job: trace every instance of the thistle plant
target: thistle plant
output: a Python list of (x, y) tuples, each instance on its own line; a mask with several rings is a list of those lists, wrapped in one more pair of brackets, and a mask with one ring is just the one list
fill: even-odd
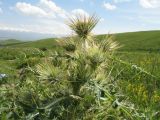
[(68, 25), (71, 29), (72, 30), (73, 30), (78, 37), (78, 41), (76, 42), (80, 42), (81, 45), (83, 49), (86, 49), (88, 46), (88, 40), (89, 40), (91, 36), (91, 32), (95, 27), (97, 24), (99, 20), (97, 16), (95, 15), (90, 16), (82, 15), (78, 15), (76, 16), (75, 16), (69, 19), (68, 24)]
[[(50, 86), (54, 91), (50, 91), (53, 97), (52, 102), (43, 107), (51, 115), (49, 115), (52, 119), (55, 118), (62, 120), (89, 119), (131, 119), (135, 118), (129, 113), (134, 112), (134, 109), (130, 109), (129, 104), (123, 104), (122, 101), (124, 102), (121, 94), (120, 90), (114, 78), (110, 73), (113, 72), (108, 68), (112, 62), (110, 58), (112, 54), (118, 47), (117, 42), (114, 42), (111, 37), (107, 37), (103, 40), (99, 42), (95, 42), (96, 37), (93, 37), (91, 33), (94, 28), (98, 22), (98, 19), (95, 15), (88, 17), (81, 15), (69, 19), (68, 26), (76, 33), (77, 37), (66, 38), (66, 40), (59, 40), (59, 43), (65, 46), (68, 45), (75, 49), (68, 49), (61, 54), (55, 52), (49, 59), (45, 64), (41, 64), (37, 66), (34, 72), (39, 80), (43, 83), (46, 81), (45, 84)], [(118, 100), (121, 99), (121, 102)]]
[[(14, 104), (18, 106), (14, 114), (17, 114), (18, 119), (44, 120), (43, 119), (51, 120), (49, 119), (64, 120), (117, 120), (122, 120), (126, 119), (130, 120), (139, 118), (140, 115), (137, 112), (132, 103), (130, 103), (122, 93), (122, 92), (118, 85), (116, 77), (112, 73), (113, 67), (113, 60), (111, 59), (114, 51), (119, 47), (118, 43), (112, 40), (112, 37), (105, 36), (103, 40), (97, 42), (96, 37), (93, 36), (91, 32), (97, 24), (99, 19), (94, 15), (88, 17), (84, 15), (80, 15), (69, 19), (68, 26), (75, 32), (77, 36), (75, 36), (61, 40), (57, 40), (64, 50), (61, 50), (64, 52), (55, 51), (50, 55), (45, 58), (41, 59), (41, 63), (28, 69), (33, 73), (27, 73), (33, 77), (26, 77), (24, 83), (15, 88), (17, 89), (15, 99), (16, 97)], [(17, 111), (22, 111), (18, 114)], [(24, 91), (19, 93), (18, 91)]]
[(71, 29), (72, 30), (78, 35), (78, 37), (86, 39), (88, 38), (91, 32), (95, 27), (97, 24), (99, 20), (98, 17), (97, 17), (94, 15), (87, 17), (89, 16), (83, 15), (78, 15), (69, 19), (68, 25)]
[[(0, 119), (4, 120), (8, 119), (33, 120), (158, 120), (160, 112), (151, 109), (147, 102), (146, 99), (151, 103), (155, 101), (159, 102), (159, 97), (154, 90), (154, 96), (147, 97), (147, 93), (150, 95), (153, 93), (150, 88), (152, 80), (157, 80), (156, 77), (137, 66), (129, 64), (114, 57), (114, 51), (119, 48), (119, 44), (115, 41), (111, 35), (106, 36), (99, 41), (91, 33), (98, 22), (98, 18), (94, 15), (89, 17), (81, 15), (69, 19), (68, 26), (75, 32), (76, 36), (65, 38), (62, 40), (58, 39), (59, 45), (64, 46), (62, 52), (56, 51), (49, 55), (47, 54), (46, 58), (38, 59), (38, 62), (32, 58), (26, 61), (27, 55), (17, 58), (19, 64), (23, 61), (28, 64), (25, 67), (25, 71), (22, 70), (19, 81), (15, 84), (11, 84), (1, 85), (0, 90)], [(135, 104), (144, 111), (143, 115), (132, 102), (141, 104)], [(34, 56), (37, 55), (42, 58), (42, 54), (35, 52)], [(141, 84), (142, 82), (148, 80), (145, 86)], [(125, 92), (131, 95), (126, 96), (122, 93)], [(119, 86), (123, 81), (123, 88)], [(145, 103), (148, 109), (143, 108)], [(31, 63), (38, 63), (41, 62), (39, 65)], [(139, 96), (146, 96), (143, 99)], [(127, 82), (133, 83), (128, 85)], [(148, 85), (148, 92), (147, 92), (143, 92), (147, 90)], [(159, 110), (159, 106), (155, 107)], [(134, 93), (130, 94), (132, 90)], [(137, 99), (136, 93), (139, 98)]]

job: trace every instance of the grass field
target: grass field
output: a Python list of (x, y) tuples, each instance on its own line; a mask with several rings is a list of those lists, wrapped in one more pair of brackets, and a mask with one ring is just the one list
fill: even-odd
[[(121, 47), (119, 48), (117, 53), (116, 55), (122, 59), (134, 64), (136, 64), (141, 67), (142, 67), (148, 71), (149, 71), (154, 74), (159, 75), (160, 73), (157, 71), (159, 71), (160, 57), (160, 31), (145, 31), (141, 32), (137, 32), (123, 33), (113, 35), (115, 40), (119, 43)], [(2, 48), (4, 45), (6, 49), (7, 46), (8, 51), (10, 48), (12, 52), (11, 53), (4, 53), (8, 55), (15, 51), (15, 54), (17, 51), (20, 52), (19, 48), (37, 48), (41, 49), (45, 48), (47, 49), (51, 49), (56, 50), (54, 49), (59, 49), (56, 39), (50, 38), (49, 39), (45, 39), (36, 41), (22, 42), (15, 40), (10, 40), (1, 42)], [(105, 35), (100, 35), (96, 37), (99, 40), (103, 39)], [(0, 55), (3, 59), (2, 54)], [(14, 57), (17, 55), (13, 55)], [(3, 50), (0, 51), (3, 52)], [(7, 52), (7, 50), (4, 51)], [(154, 65), (151, 64), (155, 63), (154, 64)]]
[[(128, 99), (134, 103), (136, 107), (140, 109), (140, 112), (143, 112), (147, 117), (148, 115), (149, 120), (159, 120), (160, 116), (160, 110), (159, 112), (160, 102), (159, 104), (160, 98), (160, 40), (160, 31), (148, 31), (144, 32), (135, 32), (115, 34), (114, 39), (119, 43), (121, 47), (114, 53), (117, 61), (121, 62), (113, 62), (113, 66), (115, 66), (114, 70), (120, 74), (116, 75), (120, 82), (118, 82), (125, 94), (129, 97)], [(14, 82), (16, 78), (20, 77), (21, 78), (26, 77), (29, 83), (27, 83), (28, 86), (32, 86), (32, 82), (36, 81), (30, 81), (30, 79), (34, 78), (33, 74), (32, 74), (25, 69), (26, 74), (31, 77), (24, 76), (20, 74), (23, 73), (23, 68), (34, 68), (38, 63), (43, 62), (47, 60), (51, 57), (53, 57), (53, 53), (56, 51), (63, 52), (63, 48), (58, 46), (58, 44), (56, 40), (52, 38), (41, 40), (36, 41), (22, 42), (14, 40), (15, 41), (3, 41), (0, 45), (0, 73), (6, 74), (12, 78)], [(104, 38), (105, 35), (100, 35), (95, 37), (100, 41)], [(0, 103), (0, 106), (8, 106)], [(24, 89), (27, 89), (27, 86), (24, 86)], [(1, 90), (4, 89), (4, 85)], [(44, 87), (43, 85), (40, 87)], [(9, 84), (9, 82), (6, 83)], [(2, 85), (3, 81), (1, 84)]]
[[(143, 31), (141, 32), (136, 32), (122, 33), (116, 34), (114, 35), (114, 39), (119, 42), (119, 43), (122, 47), (118, 50), (129, 51), (158, 51), (156, 52), (160, 51), (160, 31)], [(39, 48), (44, 47), (49, 48), (53, 48), (55, 47), (57, 43), (56, 43), (55, 39), (51, 38), (47, 39), (46, 39), (35, 41), (15, 43), (11, 44), (11, 41), (9, 46), (12, 47), (34, 47)], [(100, 35), (96, 37), (99, 40), (103, 39), (105, 35)], [(4, 42), (3, 43), (4, 45)]]

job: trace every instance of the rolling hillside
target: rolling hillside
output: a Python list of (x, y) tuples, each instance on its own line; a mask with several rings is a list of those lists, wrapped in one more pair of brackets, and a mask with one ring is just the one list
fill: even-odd
[[(120, 45), (124, 46), (119, 50), (135, 51), (151, 51), (149, 50), (156, 51), (160, 51), (160, 31), (144, 31), (140, 32), (133, 32), (123, 33), (115, 34), (114, 37), (115, 35), (115, 40), (119, 42), (120, 44)], [(99, 39), (103, 38), (103, 35), (97, 36), (99, 37)]]
[(49, 39), (44, 39), (35, 41), (23, 42), (16, 43), (10, 44), (5, 44), (5, 47), (11, 47), (22, 48), (26, 47), (29, 48), (27, 47), (31, 48), (29, 47), (34, 48), (41, 48), (45, 47), (48, 48), (52, 48), (56, 46), (56, 43), (55, 38), (47, 38)]
[[(114, 36), (115, 40), (119, 42), (119, 44), (123, 46), (120, 50), (131, 51), (160, 51), (160, 31), (142, 31), (140, 32), (132, 32), (124, 33), (114, 34)], [(56, 45), (57, 44), (54, 38), (50, 38), (48, 39), (44, 39), (36, 41), (28, 42), (23, 42), (15, 44), (9, 44), (10, 47), (30, 47), (43, 48), (41, 47), (50, 48), (54, 48)], [(98, 35), (97, 37), (99, 40), (104, 38), (104, 35)]]
[(4, 45), (8, 45), (20, 43), (21, 41), (14, 39), (10, 39), (6, 40), (0, 40), (0, 46)]

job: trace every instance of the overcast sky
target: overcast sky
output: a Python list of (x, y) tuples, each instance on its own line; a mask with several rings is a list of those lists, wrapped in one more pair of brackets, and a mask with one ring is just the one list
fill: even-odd
[(134, 31), (151, 30), (155, 30), (160, 29), (160, 0), (0, 0), (0, 30), (10, 31), (33, 32), (41, 33), (45, 34), (45, 33), (61, 35), (68, 34), (71, 32), (65, 24), (67, 17), (72, 16), (78, 13), (89, 15), (90, 14), (96, 13), (100, 19), (99, 23), (93, 32), (100, 34), (105, 33), (111, 32), (109, 33), (121, 32)]

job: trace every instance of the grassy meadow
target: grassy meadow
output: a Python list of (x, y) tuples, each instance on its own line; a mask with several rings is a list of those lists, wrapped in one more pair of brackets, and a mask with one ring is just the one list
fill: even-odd
[[(63, 43), (64, 41), (60, 39), (56, 39), (52, 38), (41, 40), (25, 42), (15, 40), (3, 41), (0, 44), (0, 73), (8, 76), (0, 79), (0, 119), (5, 120), (11, 119), (38, 120), (108, 120), (160, 120), (160, 50), (160, 31), (146, 31), (141, 32), (135, 32), (115, 34), (111, 36), (102, 35), (91, 37), (95, 42), (89, 50), (82, 41), (78, 46), (76, 40), (79, 38), (63, 38), (69, 41), (69, 43)], [(115, 47), (114, 43), (106, 43), (105, 41), (112, 39), (118, 43), (120, 47), (112, 52), (112, 47)], [(81, 33), (77, 32), (78, 36), (86, 39), (88, 37)], [(73, 30), (78, 29), (70, 26)], [(85, 46), (84, 50), (80, 47)]]

